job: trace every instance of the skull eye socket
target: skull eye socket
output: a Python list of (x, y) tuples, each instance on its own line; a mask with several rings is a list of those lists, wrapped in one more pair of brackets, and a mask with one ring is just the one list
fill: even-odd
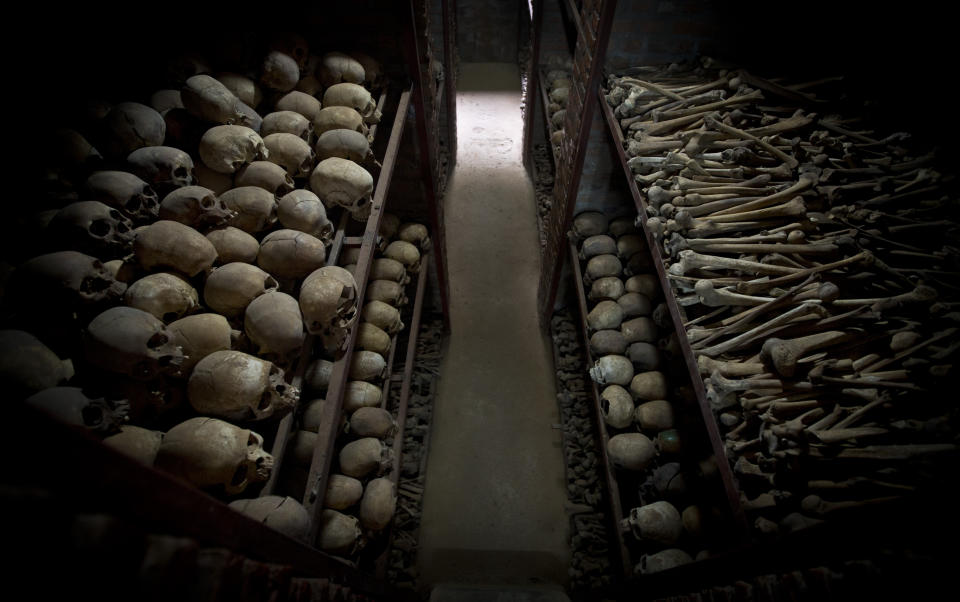
[(368, 202), (369, 198), (365, 197), (360, 199), (357, 203), (357, 207), (360, 208), (364, 207)]
[(105, 219), (94, 220), (90, 225), (89, 233), (97, 237), (106, 237), (112, 230), (111, 223)]
[(265, 392), (261, 397), (258, 404), (257, 409), (261, 410), (265, 410), (270, 407), (272, 400), (269, 392)]
[(135, 212), (139, 210), (142, 205), (141, 200), (138, 196), (134, 196), (129, 199), (124, 205), (127, 210)]
[(237, 468), (231, 480), (231, 486), (238, 487), (244, 483), (247, 479), (247, 469), (245, 465), (241, 465), (237, 467)]
[(185, 178), (188, 176), (188, 172), (186, 168), (182, 166), (175, 168), (172, 174), (177, 178)]
[(81, 409), (81, 416), (84, 424), (88, 427), (94, 428), (99, 426), (103, 423), (104, 417), (102, 408), (91, 405), (88, 405)]
[(147, 347), (154, 349), (166, 344), (169, 339), (166, 334), (162, 332), (158, 332), (153, 335), (150, 338), (147, 342)]
[(205, 196), (200, 199), (199, 203), (201, 207), (205, 209), (209, 209), (213, 207), (216, 203), (215, 199), (211, 196)]

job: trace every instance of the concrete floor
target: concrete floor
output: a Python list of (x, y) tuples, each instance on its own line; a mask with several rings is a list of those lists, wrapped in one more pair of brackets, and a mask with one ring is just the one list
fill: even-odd
[(568, 520), (563, 506), (566, 499), (560, 432), (552, 426), (559, 423), (550, 342), (538, 325), (536, 297), (539, 271), (539, 254), (533, 185), (522, 165), (522, 128), (519, 73), (515, 64), (461, 64), (457, 106), (459, 156), (447, 190), (445, 210), (450, 286), (451, 335), (444, 353), (429, 452), (418, 559), (421, 581), (427, 588), (438, 583), (532, 584), (565, 582), (569, 565)]

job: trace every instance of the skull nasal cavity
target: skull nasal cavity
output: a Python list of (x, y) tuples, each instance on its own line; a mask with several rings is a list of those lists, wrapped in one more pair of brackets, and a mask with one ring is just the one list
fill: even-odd
[(110, 282), (104, 278), (96, 277), (87, 277), (81, 282), (80, 291), (86, 293), (93, 293), (100, 292), (109, 288)]

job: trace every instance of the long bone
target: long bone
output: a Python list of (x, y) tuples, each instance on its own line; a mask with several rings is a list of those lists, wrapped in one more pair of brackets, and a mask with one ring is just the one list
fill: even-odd
[[(713, 177), (700, 175), (700, 178), (690, 178), (678, 176), (676, 183), (678, 189), (685, 190), (696, 188), (708, 188), (717, 187), (715, 182), (712, 183)], [(732, 186), (724, 186), (727, 187), (744, 187), (752, 190), (761, 187), (766, 187), (771, 180), (771, 176), (767, 174), (760, 174), (748, 179), (740, 179)]]
[(755, 254), (776, 253), (793, 253), (802, 255), (819, 254), (835, 254), (839, 249), (836, 245), (828, 244), (796, 244), (742, 243), (718, 243), (713, 239), (694, 239), (687, 241), (688, 247), (698, 252), (715, 253), (751, 253)]
[(804, 512), (818, 516), (820, 516), (840, 510), (847, 510), (864, 507), (872, 505), (888, 503), (895, 501), (900, 500), (901, 496), (891, 496), (858, 501), (833, 502), (829, 502), (816, 495), (810, 495), (801, 500), (801, 508)]
[(735, 127), (725, 124), (718, 119), (716, 115), (708, 115), (703, 118), (706, 126), (712, 129), (718, 130), (738, 138), (752, 141), (772, 155), (778, 158), (785, 164), (792, 169), (796, 169), (800, 162), (794, 157), (790, 156), (764, 140)]
[(688, 129), (698, 127), (702, 121), (703, 113), (684, 117), (657, 122), (647, 121), (636, 121), (629, 124), (629, 132), (641, 131), (645, 136), (655, 136), (672, 133), (679, 129), (684, 128)]
[[(673, 118), (687, 117), (691, 115), (700, 114), (729, 106), (743, 104), (755, 100), (763, 99), (763, 94), (758, 90), (746, 94), (740, 95), (736, 95), (726, 99), (684, 110), (671, 110), (660, 113), (660, 117)], [(656, 119), (658, 115), (655, 111), (653, 114)]]
[(849, 265), (862, 262), (868, 265), (874, 263), (874, 255), (869, 251), (862, 251), (856, 255), (834, 262), (799, 271), (770, 280), (755, 280), (738, 284), (737, 291), (743, 294), (752, 294), (778, 286), (796, 281), (824, 271), (829, 271)]
[(699, 372), (704, 375), (712, 374), (715, 371), (724, 376), (750, 376), (766, 372), (766, 367), (761, 363), (753, 363), (733, 361), (727, 362), (713, 359), (704, 355), (700, 355), (697, 359)]
[(774, 300), (770, 297), (757, 297), (738, 294), (727, 288), (720, 289), (716, 289), (712, 280), (702, 279), (697, 281), (694, 288), (701, 304), (711, 307), (730, 306), (758, 305)]
[(773, 366), (779, 374), (789, 378), (793, 376), (799, 359), (813, 351), (849, 340), (851, 335), (842, 331), (828, 331), (790, 340), (774, 338), (767, 339), (762, 346), (760, 355), (765, 364)]
[(740, 213), (761, 209), (781, 202), (785, 200), (790, 199), (811, 188), (816, 181), (816, 176), (809, 173), (802, 173), (796, 183), (782, 190), (771, 195), (754, 200), (735, 207), (719, 211), (716, 215), (722, 215)]
[(909, 485), (894, 483), (863, 477), (854, 477), (841, 481), (833, 481), (822, 479), (816, 479), (807, 481), (807, 488), (817, 490), (845, 490), (854, 489), (862, 487), (877, 487), (902, 490), (905, 491), (914, 491), (916, 487)]
[[(791, 200), (780, 205), (740, 213), (720, 215), (716, 212), (705, 216), (703, 220), (693, 220), (687, 228), (692, 229), (708, 221), (712, 223), (719, 223), (766, 220), (787, 217), (797, 217), (806, 215), (807, 211), (806, 205), (801, 197), (796, 197)], [(680, 211), (675, 218), (682, 226), (689, 216), (689, 211), (686, 217), (681, 217)]]
[(814, 112), (809, 114), (798, 114), (786, 119), (782, 119), (769, 125), (743, 130), (747, 133), (757, 138), (785, 133), (794, 130), (803, 128), (811, 124), (817, 118)]
[(873, 305), (875, 310), (878, 311), (895, 308), (908, 303), (925, 303), (934, 301), (938, 295), (936, 289), (925, 285), (920, 285), (908, 292), (889, 297), (857, 299), (838, 299), (832, 302), (832, 305), (838, 307), (853, 307), (863, 305)]
[(875, 427), (857, 427), (859, 428), (831, 429), (820, 430), (814, 433), (815, 438), (821, 442), (828, 444), (845, 442), (851, 439), (859, 439), (865, 437), (876, 436), (886, 434), (890, 431), (887, 429)]
[(795, 274), (801, 270), (795, 268), (766, 264), (738, 259), (700, 254), (691, 250), (684, 250), (679, 253), (679, 261), (669, 267), (669, 273), (677, 275), (684, 275), (691, 270), (710, 267), (741, 271), (754, 274)]
[[(775, 436), (796, 439), (800, 437), (804, 434), (809, 423), (822, 416), (826, 413), (822, 408), (818, 407), (810, 410), (797, 417), (782, 423), (771, 425), (771, 431)], [(767, 418), (773, 418), (772, 414)]]
[(768, 331), (787, 323), (796, 318), (813, 313), (823, 316), (826, 312), (818, 303), (805, 302), (784, 313), (780, 314), (769, 320), (728, 340), (706, 348), (694, 350), (695, 355), (705, 355), (713, 357), (739, 348), (762, 336)]

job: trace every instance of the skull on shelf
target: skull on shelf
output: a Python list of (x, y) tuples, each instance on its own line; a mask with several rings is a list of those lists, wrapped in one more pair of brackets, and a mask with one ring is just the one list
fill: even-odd
[(188, 381), (187, 390), (189, 403), (199, 412), (230, 420), (252, 421), (265, 419), (275, 415), (280, 416), (293, 410), (299, 398), (299, 390), (284, 381), (284, 371), (270, 362), (233, 349), (212, 352), (197, 363)]
[(181, 348), (174, 344), (172, 335), (161, 320), (148, 313), (132, 307), (118, 306), (104, 311), (91, 321), (84, 334), (84, 353), (88, 361), (95, 366), (111, 372), (118, 372), (139, 380), (149, 380), (161, 374), (177, 375), (184, 356)]
[(103, 399), (92, 399), (86, 396), (79, 387), (51, 387), (26, 398), (25, 403), (65, 423), (88, 430), (92, 433), (103, 436), (118, 432), (121, 425), (127, 420), (129, 405), (124, 401), (107, 401)]
[(273, 457), (263, 449), (263, 438), (255, 432), (237, 427), (225, 421), (207, 417), (195, 417), (173, 427), (165, 434), (156, 458), (156, 466), (199, 487), (211, 487), (222, 486), (228, 495), (242, 493), (251, 483), (265, 481), (270, 477), (274, 463)]

